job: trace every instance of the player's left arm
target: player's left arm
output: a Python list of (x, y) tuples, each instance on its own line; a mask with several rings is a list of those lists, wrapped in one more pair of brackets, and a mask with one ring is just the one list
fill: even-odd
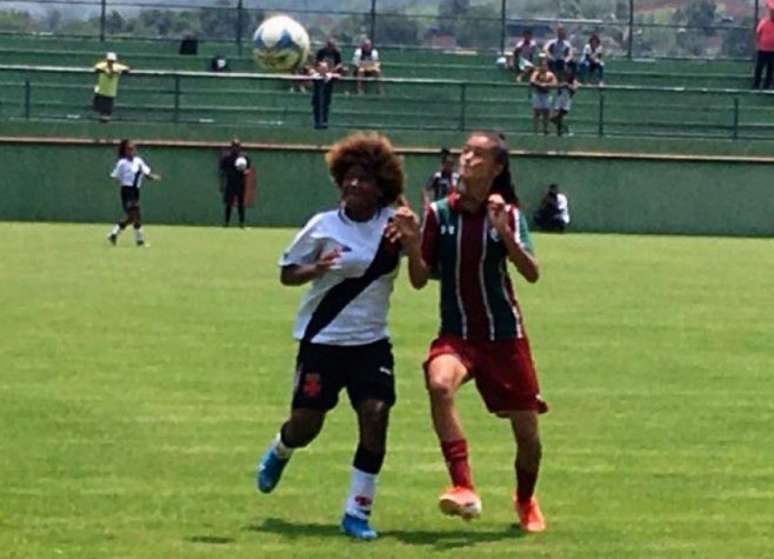
[(514, 265), (522, 276), (530, 283), (535, 283), (539, 278), (539, 268), (537, 260), (532, 254), (525, 225), (517, 220), (517, 215), (508, 209), (502, 197), (498, 194), (493, 194), (489, 198), (487, 206), (489, 219), (503, 241), (509, 259)]

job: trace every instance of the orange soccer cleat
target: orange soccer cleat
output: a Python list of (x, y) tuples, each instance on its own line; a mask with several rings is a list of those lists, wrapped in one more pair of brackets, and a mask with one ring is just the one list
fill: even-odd
[(481, 500), (474, 490), (466, 487), (456, 486), (445, 491), (439, 498), (439, 508), (446, 515), (459, 516), (466, 520), (471, 520), (479, 517), (482, 509)]
[(524, 503), (519, 502), (514, 494), (513, 499), (515, 511), (519, 519), (519, 523), (523, 531), (529, 533), (537, 533), (545, 531), (546, 527), (546, 523), (539, 506), (538, 500), (534, 495), (530, 500)]

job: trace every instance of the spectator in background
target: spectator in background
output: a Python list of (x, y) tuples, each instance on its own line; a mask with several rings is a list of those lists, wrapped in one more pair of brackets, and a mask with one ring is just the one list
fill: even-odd
[(540, 206), (534, 216), (534, 220), (536, 227), (544, 231), (553, 232), (564, 232), (570, 221), (568, 201), (566, 195), (560, 192), (558, 185), (554, 183), (549, 186), (541, 201)]
[(521, 81), (525, 79), (529, 80), (534, 69), (535, 56), (537, 52), (537, 44), (532, 37), (533, 33), (531, 29), (525, 29), (522, 37), (513, 50), (511, 64), (514, 70), (517, 74), (517, 81)]
[(431, 203), (445, 198), (456, 189), (459, 179), (459, 175), (453, 169), (455, 160), (448, 148), (443, 147), (440, 152), (440, 168), (427, 181), (423, 189), (423, 204), (425, 211)]
[(226, 72), (229, 70), (228, 61), (224, 55), (220, 54), (215, 54), (210, 61), (210, 72)]
[(567, 70), (562, 78), (558, 83), (554, 109), (554, 114), (550, 120), (557, 126), (557, 135), (561, 136), (565, 130), (569, 133), (569, 128), (565, 127), (563, 123), (565, 117), (571, 111), (572, 99), (576, 92), (578, 87), (578, 82), (572, 70)]
[(327, 129), (329, 110), (332, 100), (333, 88), (334, 80), (340, 78), (341, 74), (331, 70), (328, 64), (325, 60), (320, 60), (311, 74), (313, 91), (311, 104), (312, 102), (315, 129)]
[(543, 133), (548, 135), (548, 127), (551, 105), (551, 89), (557, 86), (557, 78), (548, 68), (548, 61), (545, 54), (541, 53), (539, 57), (538, 66), (533, 73), (531, 77), (530, 82), (532, 89), (532, 95), (534, 132), (538, 133), (541, 120)]
[(316, 52), (315, 63), (317, 66), (321, 62), (326, 61), (329, 71), (343, 75), (344, 71), (341, 53), (332, 37), (328, 37), (326, 41), (325, 45)]
[(93, 108), (100, 116), (100, 122), (107, 123), (111, 119), (120, 76), (130, 71), (130, 67), (118, 63), (116, 52), (108, 52), (104, 60), (100, 61), (94, 66), (94, 70), (98, 75), (98, 79), (94, 89)]
[(753, 89), (759, 89), (761, 85), (761, 78), (765, 67), (766, 71), (765, 80), (763, 84), (763, 89), (769, 89), (772, 85), (772, 78), (774, 74), (774, 0), (768, 0), (769, 15), (760, 20), (756, 30), (756, 38), (757, 58), (754, 76)]
[(241, 152), (241, 144), (238, 138), (234, 138), (227, 153), (222, 157), (219, 165), (221, 180), (221, 191), (223, 195), (223, 202), (225, 206), (224, 227), (229, 227), (233, 203), (237, 203), (240, 227), (245, 228), (245, 204), (246, 176), (251, 166), (249, 158)]
[(559, 77), (568, 67), (574, 69), (574, 52), (571, 44), (567, 38), (566, 30), (561, 25), (557, 29), (557, 37), (547, 42), (544, 47), (544, 52), (548, 58), (548, 69)]
[[(357, 91), (359, 95), (363, 93), (363, 85), (362, 78), (367, 77), (380, 78), (382, 74), (380, 64), (379, 55), (377, 49), (373, 48), (372, 42), (368, 39), (365, 39), (359, 48), (355, 50), (353, 58), (354, 73), (357, 80)], [(381, 83), (379, 83), (379, 93), (383, 93)]]
[(590, 36), (588, 43), (584, 46), (579, 67), (580, 75), (580, 82), (585, 83), (596, 75), (598, 85), (604, 85), (604, 73), (603, 48), (599, 36), (595, 33)]

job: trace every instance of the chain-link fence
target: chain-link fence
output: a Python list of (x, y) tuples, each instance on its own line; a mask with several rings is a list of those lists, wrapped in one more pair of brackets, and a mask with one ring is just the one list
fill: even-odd
[(93, 38), (105, 41), (121, 39), (155, 41), (178, 41), (187, 36), (206, 41), (233, 44), (239, 52), (249, 48), (253, 30), (264, 17), (280, 12), (290, 15), (306, 26), (315, 43), (332, 36), (342, 45), (355, 45), (368, 36), (380, 48), (429, 49), (486, 52), (509, 51), (525, 30), (530, 29), (539, 43), (552, 38), (558, 25), (564, 25), (575, 48), (582, 48), (591, 33), (599, 34), (609, 55), (633, 58), (750, 58), (754, 52), (754, 27), (767, 9), (765, 0), (564, 0), (433, 0), (418, 2), (403, 0), (294, 0), (263, 2), (247, 0), (39, 0), (34, 2), (0, 0), (0, 34), (10, 36), (41, 34), (65, 37)]

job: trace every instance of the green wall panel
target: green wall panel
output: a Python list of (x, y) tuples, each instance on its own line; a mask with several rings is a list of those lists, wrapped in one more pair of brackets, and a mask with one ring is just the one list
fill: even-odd
[[(556, 181), (569, 196), (574, 231), (774, 236), (774, 170), (771, 165), (746, 163), (687, 162), (628, 159), (601, 159), (531, 155), (512, 158), (519, 194), (528, 211), (534, 209), (547, 183)], [(16, 144), (0, 144), (0, 219), (87, 222), (114, 222), (120, 214), (117, 186), (107, 177), (116, 157), (113, 146)], [(143, 209), (147, 223), (220, 224), (222, 212), (218, 189), (217, 164), (220, 150), (214, 148), (140, 147), (141, 154), (164, 179), (161, 183), (146, 182), (143, 191)], [(321, 151), (251, 150), (250, 155), (258, 172), (258, 203), (247, 212), (250, 225), (299, 225), (315, 212), (335, 204), (337, 192), (328, 178)], [(437, 164), (435, 155), (406, 155), (409, 197), (417, 208), (421, 186)]]

